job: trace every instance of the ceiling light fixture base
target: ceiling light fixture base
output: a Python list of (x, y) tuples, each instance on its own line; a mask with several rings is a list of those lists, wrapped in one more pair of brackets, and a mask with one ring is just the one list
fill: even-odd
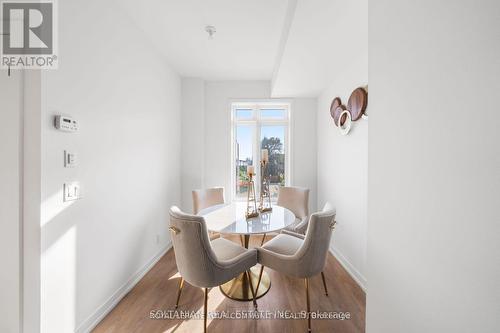
[(205, 28), (205, 30), (208, 34), (209, 35), (209, 39), (213, 39), (214, 34), (216, 33), (216, 29), (215, 27), (211, 25), (207, 25)]

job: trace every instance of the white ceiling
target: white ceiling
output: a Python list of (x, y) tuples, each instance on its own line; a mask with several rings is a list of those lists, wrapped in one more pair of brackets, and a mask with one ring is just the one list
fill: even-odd
[[(176, 71), (182, 76), (203, 78), (207, 80), (270, 80), (276, 62), (288, 4), (288, 0), (150, 0), (146, 1), (123, 0), (117, 1), (164, 55)], [(213, 40), (209, 40), (205, 29), (205, 25), (214, 25), (217, 30)]]
[[(181, 76), (202, 78), (206, 80), (272, 80), (272, 97), (316, 97), (335, 79), (353, 69), (350, 64), (368, 62), (368, 0), (144, 0), (140, 2), (133, 0), (115, 0), (125, 11), (166, 58), (173, 67)], [(214, 25), (217, 30), (213, 40), (209, 40), (205, 29), (206, 25)]]
[(283, 44), (282, 54), (277, 64), (272, 83), (272, 97), (316, 97), (336, 79), (358, 68), (351, 68), (351, 64), (368, 63), (368, 0), (298, 0), (286, 40)]

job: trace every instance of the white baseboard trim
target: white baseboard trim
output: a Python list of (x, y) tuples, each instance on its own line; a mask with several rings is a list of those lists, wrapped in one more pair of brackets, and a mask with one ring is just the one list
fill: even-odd
[(91, 315), (78, 326), (75, 332), (78, 333), (85, 333), (89, 332), (96, 327), (103, 318), (114, 309), (114, 308), (127, 294), (144, 276), (161, 258), (172, 246), (172, 242), (170, 242), (155, 255), (142, 267), (133, 274), (126, 283), (123, 284), (112, 296)]
[(330, 246), (330, 251), (331, 253), (340, 263), (353, 279), (362, 289), (362, 290), (366, 292), (366, 284), (367, 280), (366, 279), (349, 261), (340, 251), (332, 246)]

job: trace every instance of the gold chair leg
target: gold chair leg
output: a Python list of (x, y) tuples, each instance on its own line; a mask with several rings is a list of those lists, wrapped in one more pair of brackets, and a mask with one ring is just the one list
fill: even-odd
[(309, 287), (309, 279), (307, 278), (305, 278), (306, 293), (307, 303), (307, 310), (308, 328), (308, 332), (312, 332), (311, 327), (310, 307)]
[(322, 270), (321, 274), (324, 287), (325, 291), (325, 295), (328, 296), (328, 292), (324, 273)]
[(207, 312), (208, 294), (208, 288), (204, 288), (204, 333), (208, 332), (207, 331)]
[(181, 276), (180, 282), (179, 280), (178, 291), (177, 298), (175, 308), (176, 310), (178, 307), (179, 302), (181, 295), (181, 293), (183, 288), (184, 282), (184, 280)]
[(255, 291), (254, 290), (251, 278), (251, 273), (250, 271), (246, 271), (246, 273), (250, 287), (251, 292), (252, 294), (253, 300), (253, 304), (255, 308), (257, 308), (256, 295)]
[(264, 268), (264, 267), (262, 264), (261, 267), (259, 274), (257, 286), (255, 292), (256, 296), (258, 294), (258, 290), (260, 285), (261, 280)]
[(266, 233), (264, 233), (262, 239), (260, 246), (262, 246), (264, 243), (266, 235)]

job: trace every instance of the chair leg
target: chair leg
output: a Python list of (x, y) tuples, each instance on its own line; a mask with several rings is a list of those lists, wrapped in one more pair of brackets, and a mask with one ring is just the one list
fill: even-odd
[(328, 296), (328, 292), (324, 273), (323, 270), (321, 273), (323, 284), (325, 291), (325, 295)]
[(254, 290), (251, 278), (251, 273), (250, 271), (246, 271), (246, 273), (248, 280), (252, 295), (253, 299), (253, 304), (255, 308), (257, 308), (256, 295), (256, 294)]
[(262, 239), (260, 246), (262, 246), (264, 243), (266, 235), (266, 233), (264, 233)]
[(208, 332), (207, 331), (207, 314), (208, 292), (208, 288), (204, 288), (204, 333)]
[(178, 307), (179, 302), (181, 295), (181, 293), (183, 288), (184, 282), (184, 280), (181, 276), (180, 282), (179, 280), (178, 291), (177, 298), (175, 308), (176, 310)]
[(305, 278), (306, 293), (307, 303), (307, 312), (308, 328), (308, 332), (312, 332), (311, 327), (310, 307), (309, 287), (309, 279), (307, 278)]
[(257, 286), (255, 292), (256, 296), (258, 294), (258, 290), (260, 285), (261, 280), (264, 268), (263, 264), (262, 266), (261, 264), (261, 269), (260, 269), (258, 281)]

